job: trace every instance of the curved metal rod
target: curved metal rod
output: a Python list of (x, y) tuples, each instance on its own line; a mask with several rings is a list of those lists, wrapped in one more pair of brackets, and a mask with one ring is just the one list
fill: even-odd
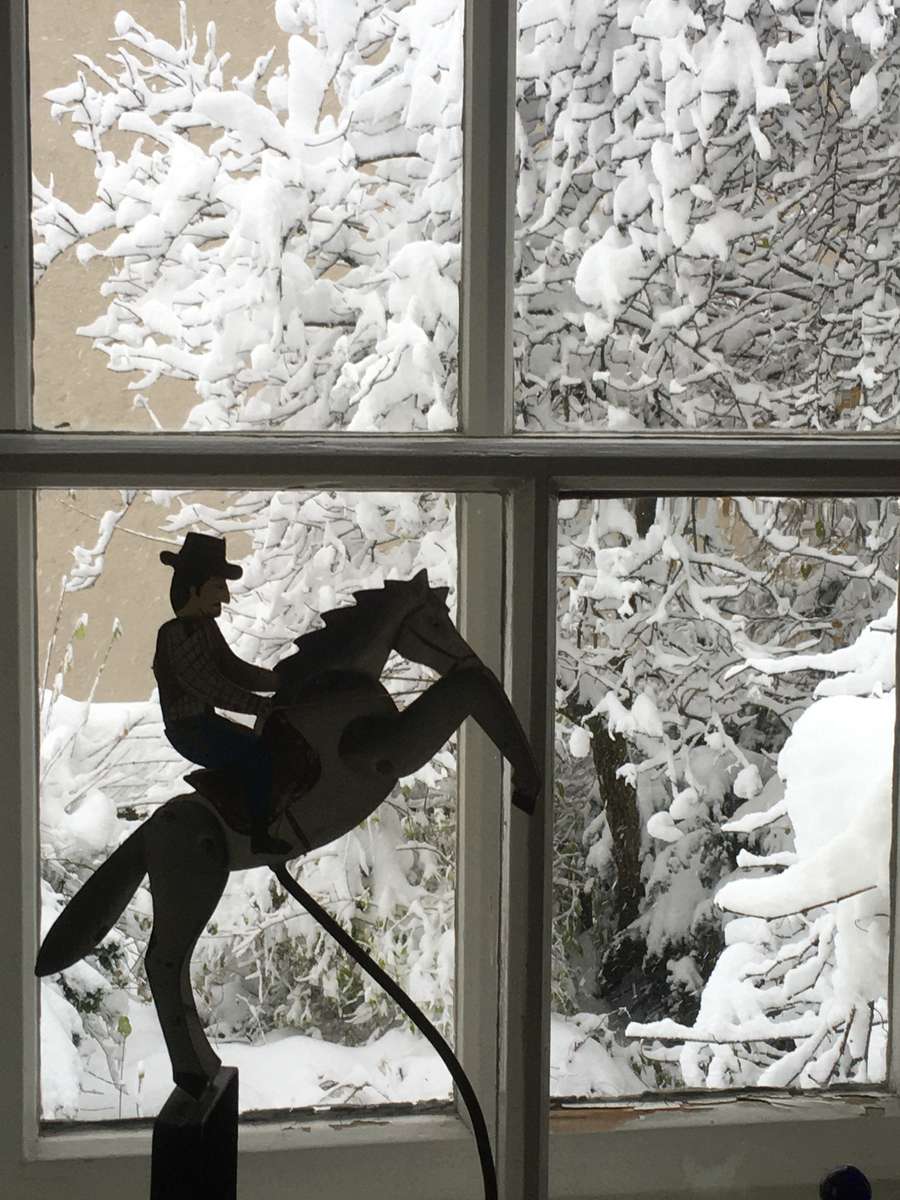
[(474, 1090), (460, 1063), (444, 1038), (401, 987), (386, 973), (340, 924), (301, 887), (288, 871), (284, 864), (271, 868), (281, 884), (319, 923), (341, 946), (391, 997), (427, 1039), (443, 1061), (463, 1099), (471, 1121), (481, 1166), (485, 1200), (497, 1200), (496, 1172), (487, 1129), (482, 1110)]

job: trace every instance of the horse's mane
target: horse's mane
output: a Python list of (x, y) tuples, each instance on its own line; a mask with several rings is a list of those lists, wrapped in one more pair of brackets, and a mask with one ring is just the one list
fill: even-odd
[(432, 599), (443, 604), (449, 589), (442, 587), (431, 588), (423, 569), (409, 581), (387, 580), (383, 588), (365, 589), (353, 593), (354, 604), (332, 609), (321, 614), (325, 627), (308, 632), (295, 640), (297, 652), (285, 660), (284, 683), (295, 689), (310, 681), (322, 672), (340, 664), (349, 650), (370, 637), (370, 631), (382, 624), (384, 608), (396, 609), (402, 591), (404, 600), (411, 598)]

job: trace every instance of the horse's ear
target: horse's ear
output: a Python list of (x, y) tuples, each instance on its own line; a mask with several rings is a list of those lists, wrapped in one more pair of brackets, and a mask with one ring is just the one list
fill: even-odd
[(423, 593), (429, 591), (429, 584), (427, 570), (423, 567), (413, 578), (411, 582), (416, 585), (417, 590)]
[(446, 604), (450, 591), (449, 587), (433, 587), (431, 591), (436, 600)]

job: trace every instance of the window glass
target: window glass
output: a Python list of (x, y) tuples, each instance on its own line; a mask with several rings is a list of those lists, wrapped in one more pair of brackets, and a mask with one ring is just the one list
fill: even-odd
[(554, 1096), (601, 1097), (665, 1090), (770, 1086), (805, 1089), (885, 1080), (890, 893), (888, 862), (891, 833), (898, 507), (894, 499), (650, 498), (634, 500), (563, 500), (558, 519), (558, 629), (551, 1087)]
[(42, 428), (103, 430), (440, 431), (455, 428), (461, 191), (462, 6), (435, 0), (367, 5), (364, 12), (347, 0), (288, 0), (253, 7), (199, 0), (184, 11), (142, 0), (120, 13), (118, 3), (32, 1), (30, 8), (35, 281), (36, 285), (35, 420)]
[(647, 0), (553, 6), (536, 0), (518, 4), (515, 367), (518, 427), (526, 431), (680, 429), (878, 430), (898, 427), (900, 353), (895, 339), (898, 116), (893, 19), (888, 9), (736, 3), (720, 6)]
[[(226, 537), (229, 560), (243, 567), (217, 622), (230, 648), (246, 662), (267, 668), (294, 652), (292, 640), (322, 626), (322, 613), (353, 605), (354, 593), (427, 570), (430, 585), (450, 587), (451, 614), (455, 601), (456, 569), (453, 497), (435, 494), (122, 492), (77, 490), (38, 493), (41, 899), (42, 931), (114, 849), (172, 798), (192, 792), (182, 777), (196, 768), (166, 739), (152, 665), (158, 628), (173, 618), (168, 595), (173, 572), (159, 561), (159, 552), (176, 552), (188, 533)], [(446, 1101), (451, 1093), (449, 1076), (434, 1052), (391, 1002), (282, 890), (268, 868), (235, 871), (193, 954), (192, 978), (201, 1018), (221, 1060), (241, 1069), (241, 1105), (245, 1110)], [(448, 1039), (453, 1037), (456, 752), (450, 742), (424, 767), (404, 779), (370, 817), (292, 864), (295, 876), (410, 993)], [(169, 1063), (149, 993), (143, 960), (153, 917), (146, 878), (96, 953), (41, 982), (42, 1116), (58, 1122), (154, 1116), (172, 1088)], [(392, 654), (382, 680), (400, 708), (411, 702), (436, 676)], [(227, 711), (228, 720), (252, 725), (253, 717)]]

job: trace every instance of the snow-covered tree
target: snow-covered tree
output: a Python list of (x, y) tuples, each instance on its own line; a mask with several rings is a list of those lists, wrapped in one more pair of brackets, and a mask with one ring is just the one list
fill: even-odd
[(78, 79), (47, 94), (54, 118), (69, 122), (97, 177), (96, 199), (81, 213), (56, 194), (52, 179), (33, 188), (36, 277), (72, 246), (82, 263), (99, 256), (110, 262), (106, 313), (80, 331), (107, 355), (110, 370), (129, 374), (128, 387), (152, 415), (154, 383), (165, 377), (192, 381), (197, 399), (185, 421), (186, 429), (441, 431), (455, 426), (461, 190), (461, 8), (452, 0), (341, 5), (305, 0), (277, 0), (276, 17), (290, 37), (288, 62), (275, 63), (273, 50), (260, 55), (247, 77), (231, 80), (211, 23), (201, 48), (182, 4), (181, 38), (176, 44), (155, 36), (124, 12), (116, 17), (114, 48), (102, 64), (81, 55)]
[[(873, 429), (897, 426), (896, 205), (897, 36), (893, 5), (633, 2), (555, 4), (526, 0), (519, 5), (515, 368), (518, 424), (523, 430), (692, 428)], [(807, 642), (825, 653), (883, 614), (896, 588), (895, 518), (888, 505), (725, 502), (647, 500), (632, 504), (562, 505), (560, 517), (560, 716), (554, 995), (564, 1012), (622, 1006), (631, 1016), (694, 1020), (703, 987), (723, 948), (722, 917), (712, 898), (740, 848), (726, 820), (735, 806), (778, 786), (774, 760), (814, 687), (809, 672), (749, 683), (741, 664)], [(677, 1067), (664, 1061), (644, 1082), (683, 1083)]]
[[(720, 886), (746, 858), (736, 833), (778, 819), (782, 787), (776, 766), (809, 717), (817, 670), (850, 668), (860, 654), (874, 654), (874, 633), (862, 631), (873, 612), (883, 615), (895, 602), (899, 520), (895, 501), (770, 501), (735, 498), (622, 503), (564, 501), (560, 513), (560, 630), (556, 936), (562, 945), (556, 968), (557, 1000), (564, 1012), (624, 1010), (610, 1019), (620, 1035), (630, 1020), (692, 1022), (707, 1000), (728, 934), (718, 900)], [(848, 756), (847, 773), (891, 770), (890, 739), (875, 758), (863, 744), (840, 743)], [(647, 1084), (696, 1086), (665, 1053), (657, 1053), (658, 1071), (643, 1074)], [(747, 827), (730, 820), (742, 806), (771, 812)], [(884, 682), (870, 672), (863, 679), (871, 688)], [(880, 634), (888, 655), (889, 633)]]
[(599, 3), (522, 0), (519, 6), (516, 339), (519, 420), (524, 428), (778, 428), (863, 430), (897, 426), (898, 416), (896, 297), (898, 114), (896, 6), (867, 0), (785, 3), (774, 0), (605, 0)]

